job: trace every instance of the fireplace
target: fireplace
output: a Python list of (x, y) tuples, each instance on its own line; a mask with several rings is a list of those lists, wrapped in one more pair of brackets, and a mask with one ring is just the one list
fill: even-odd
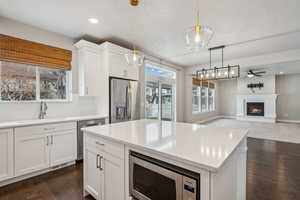
[(250, 116), (264, 116), (264, 103), (262, 102), (247, 102), (247, 115)]

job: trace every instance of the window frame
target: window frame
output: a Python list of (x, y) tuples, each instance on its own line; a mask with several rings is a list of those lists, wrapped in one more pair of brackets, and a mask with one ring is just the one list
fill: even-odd
[[(196, 85), (192, 85), (192, 114), (200, 114), (214, 112), (216, 109), (215, 103), (216, 104), (215, 88), (212, 88), (204, 87)], [(198, 106), (197, 104), (198, 109), (196, 110), (194, 110), (194, 105), (196, 105), (193, 100), (196, 96), (195, 97), (194, 92), (193, 90), (195, 86), (197, 88), (197, 92), (195, 92), (199, 95), (197, 96), (198, 100)], [(209, 90), (214, 90), (212, 91), (213, 103), (213, 109), (210, 109), (209, 104)], [(206, 100), (206, 109), (202, 109), (202, 98), (205, 98)], [(203, 89), (204, 88), (206, 90), (205, 95), (206, 96), (202, 97), (201, 89)]]
[[(64, 103), (68, 102), (72, 102), (73, 97), (72, 96), (72, 71), (65, 70), (66, 74), (66, 99), (40, 99), (40, 77), (39, 68), (47, 68), (35, 65), (28, 65), (35, 68), (36, 78), (36, 98), (35, 100), (21, 101), (2, 101), (0, 93), (0, 104), (19, 103), (34, 103), (47, 102)], [(1, 66), (1, 62), (5, 62), (4, 61), (0, 61), (0, 68)], [(0, 71), (1, 73), (1, 69)]]

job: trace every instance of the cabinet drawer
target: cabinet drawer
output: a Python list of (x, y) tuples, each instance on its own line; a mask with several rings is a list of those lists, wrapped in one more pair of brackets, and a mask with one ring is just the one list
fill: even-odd
[(85, 145), (89, 145), (98, 149), (105, 152), (106, 153), (119, 158), (124, 159), (124, 145), (114, 142), (101, 138), (101, 137), (90, 134), (86, 134), (84, 135)]
[(43, 125), (30, 126), (26, 127), (16, 128), (15, 130), (16, 136), (26, 136), (38, 134), (46, 134), (60, 131), (69, 130), (75, 129), (76, 131), (77, 126), (76, 122), (69, 122), (67, 123), (59, 123)]

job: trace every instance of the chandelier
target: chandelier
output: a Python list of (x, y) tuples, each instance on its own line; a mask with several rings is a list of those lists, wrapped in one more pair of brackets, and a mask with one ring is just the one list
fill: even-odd
[(203, 48), (207, 47), (214, 34), (213, 30), (209, 27), (204, 25), (200, 25), (200, 20), (199, 9), (197, 9), (196, 22), (195, 26), (191, 27), (187, 29), (185, 37), (186, 39), (186, 44), (189, 50), (194, 51), (196, 51), (202, 48)]
[[(240, 66), (238, 65), (230, 65), (224, 66), (224, 50), (225, 46), (219, 46), (217, 47), (209, 48), (210, 56), (210, 67), (208, 68), (204, 68), (200, 70), (196, 71), (197, 72), (193, 75), (198, 79), (203, 81), (214, 80), (231, 79), (240, 77)], [(212, 67), (211, 51), (220, 50), (222, 51), (222, 66), (220, 67)]]

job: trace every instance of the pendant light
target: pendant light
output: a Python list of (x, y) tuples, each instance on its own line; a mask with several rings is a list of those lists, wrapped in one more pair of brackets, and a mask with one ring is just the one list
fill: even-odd
[(138, 51), (136, 49), (134, 44), (133, 46), (133, 50), (132, 50), (129, 52), (125, 54), (125, 57), (128, 65), (131, 66), (141, 66), (143, 64), (144, 60), (144, 55)]
[[(125, 54), (124, 55), (128, 65), (131, 66), (137, 66), (137, 67), (142, 65), (144, 61), (144, 56), (141, 52), (137, 51), (134, 44), (133, 45), (133, 49), (129, 52)], [(130, 2), (131, 6), (136, 7), (138, 5), (139, 1), (140, 0), (130, 0)]]
[(209, 27), (204, 25), (200, 25), (200, 19), (199, 8), (197, 4), (196, 21), (196, 25), (192, 27), (187, 29), (186, 34), (186, 44), (189, 50), (197, 51), (199, 49), (207, 47), (214, 33), (212, 29)]

